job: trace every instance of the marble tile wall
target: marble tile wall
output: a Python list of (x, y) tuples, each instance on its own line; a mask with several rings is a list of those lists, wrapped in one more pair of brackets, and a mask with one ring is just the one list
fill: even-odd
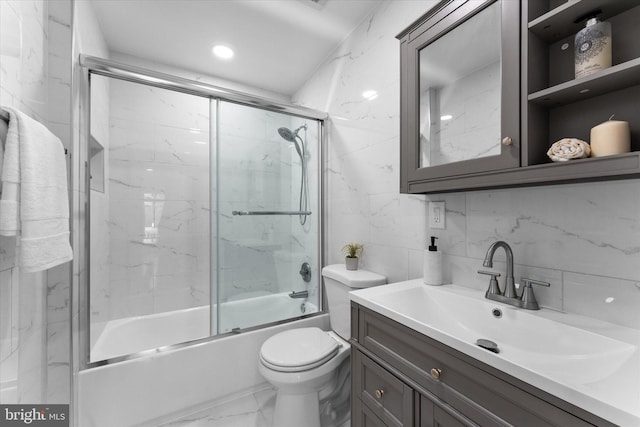
[[(328, 189), (325, 239), (327, 263), (341, 262), (340, 247), (350, 240), (364, 243), (363, 267), (386, 275), (391, 282), (422, 277), (422, 253), (429, 235), (438, 235), (441, 249), (445, 255), (445, 278), (471, 287), (486, 288), (486, 280), (475, 273), (481, 265), (488, 245), (495, 240), (505, 240), (513, 247), (516, 265), (516, 278), (523, 276), (549, 281), (552, 287), (536, 290), (542, 305), (558, 310), (580, 314), (640, 329), (637, 307), (640, 301), (640, 181), (633, 180), (423, 196), (399, 194), (399, 47), (395, 36), (437, 2), (387, 1), (356, 29), (293, 97), (298, 104), (328, 111), (331, 117), (328, 154), (324, 167)], [(429, 230), (427, 209), (429, 201), (446, 201), (446, 230)], [(370, 101), (360, 96), (364, 90), (377, 90), (378, 97)]]
[[(70, 327), (69, 319), (70, 271), (68, 264), (38, 274), (20, 275), (15, 266), (14, 252), (15, 240), (1, 237), (0, 244), (0, 287), (4, 302), (0, 316), (0, 352), (3, 382), (8, 376), (15, 379), (16, 393), (3, 394), (2, 402), (68, 403), (70, 399), (69, 345)], [(66, 149), (71, 147), (70, 69), (71, 59), (71, 2), (67, 0), (37, 1), (6, 1), (0, 2), (0, 104), (14, 107), (23, 111), (44, 124), (61, 139)], [(7, 371), (13, 366), (13, 372)]]

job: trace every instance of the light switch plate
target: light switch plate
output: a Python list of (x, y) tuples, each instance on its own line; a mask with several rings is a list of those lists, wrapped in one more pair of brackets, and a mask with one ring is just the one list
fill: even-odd
[(429, 227), (432, 229), (445, 229), (445, 223), (446, 219), (445, 210), (445, 201), (439, 202), (429, 202)]

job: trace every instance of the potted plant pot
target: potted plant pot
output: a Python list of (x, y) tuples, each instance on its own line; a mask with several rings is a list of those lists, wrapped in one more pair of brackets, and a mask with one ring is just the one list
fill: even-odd
[(355, 257), (345, 257), (345, 261), (346, 269), (349, 270), (357, 270), (358, 268), (358, 264), (359, 258)]
[(361, 255), (363, 248), (362, 244), (356, 243), (348, 243), (342, 248), (342, 252), (345, 257), (345, 265), (347, 270), (357, 270), (358, 268), (359, 255)]

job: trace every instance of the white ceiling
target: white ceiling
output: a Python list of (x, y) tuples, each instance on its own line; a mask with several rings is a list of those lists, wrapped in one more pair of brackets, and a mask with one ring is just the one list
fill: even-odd
[[(320, 0), (317, 4), (311, 0), (91, 0), (110, 51), (129, 55), (226, 79), (289, 96), (299, 89), (323, 61), (381, 2), (381, 0)], [(235, 55), (231, 61), (218, 60), (210, 53), (214, 44), (226, 44), (234, 49)]]

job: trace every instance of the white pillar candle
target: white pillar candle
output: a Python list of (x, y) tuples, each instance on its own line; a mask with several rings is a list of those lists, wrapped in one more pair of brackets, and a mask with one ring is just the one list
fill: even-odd
[(610, 120), (596, 126), (591, 129), (590, 137), (591, 153), (591, 157), (599, 157), (618, 154), (625, 153), (630, 151), (630, 134), (629, 123), (625, 121)]

